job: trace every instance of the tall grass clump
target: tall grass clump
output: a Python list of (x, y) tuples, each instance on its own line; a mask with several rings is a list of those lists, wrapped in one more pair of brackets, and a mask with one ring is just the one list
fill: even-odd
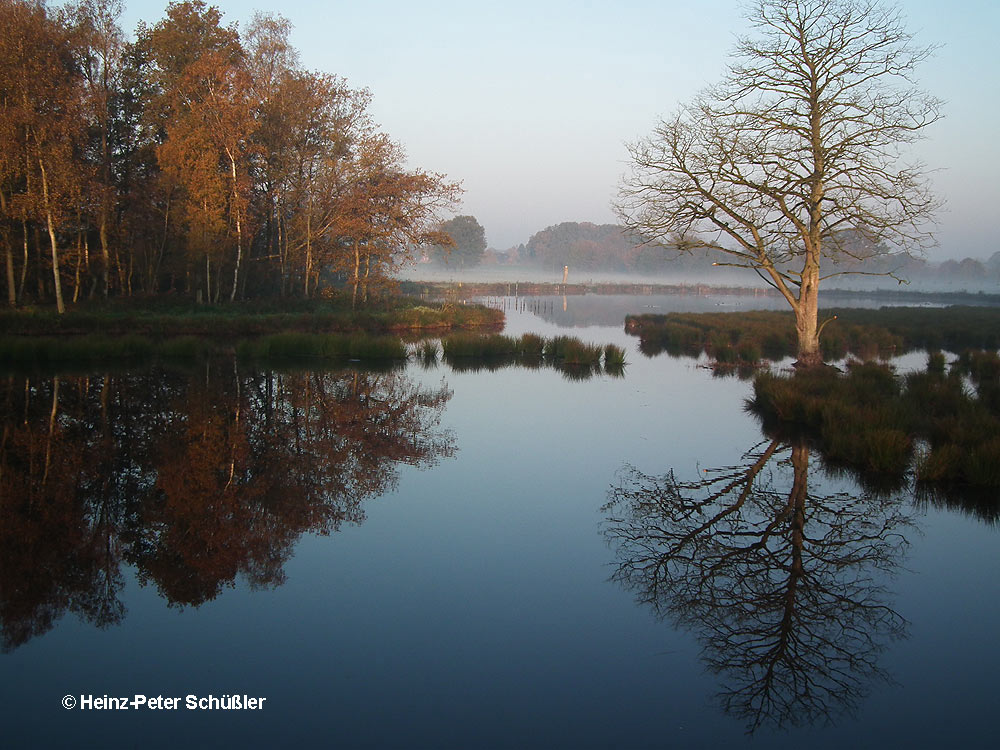
[(624, 348), (613, 344), (609, 344), (604, 347), (604, 363), (606, 369), (613, 368), (622, 368), (626, 363), (626, 354)]
[(428, 339), (418, 343), (415, 348), (415, 355), (418, 360), (426, 366), (431, 366), (436, 364), (439, 350), (439, 345), (437, 341), (432, 339)]
[(527, 333), (522, 335), (518, 342), (518, 353), (520, 357), (526, 361), (533, 362), (539, 361), (543, 358), (546, 344), (545, 338), (535, 334)]
[(236, 347), (237, 357), (259, 359), (292, 359), (315, 358), (334, 360), (385, 360), (406, 358), (406, 349), (399, 337), (337, 334), (320, 334), (293, 332), (285, 332), (240, 341)]
[(473, 334), (455, 334), (442, 339), (442, 345), (444, 356), (449, 359), (468, 358), (511, 358), (516, 356), (518, 352), (518, 343), (516, 339), (500, 334), (479, 335)]
[(469, 363), (477, 361), (489, 369), (495, 369), (497, 365), (517, 363), (524, 366), (534, 367), (543, 364), (560, 369), (567, 373), (573, 368), (580, 368), (600, 370), (602, 358), (608, 360), (608, 371), (620, 375), (624, 364), (624, 350), (613, 345), (603, 346), (585, 343), (579, 339), (567, 336), (546, 338), (533, 334), (525, 334), (518, 338), (497, 334), (484, 335), (466, 334), (454, 334), (442, 339), (443, 356), (451, 366), (467, 370), (473, 366)]
[(545, 359), (555, 363), (570, 365), (600, 366), (602, 353), (602, 346), (588, 344), (576, 338), (565, 336), (558, 336), (547, 340), (544, 350)]

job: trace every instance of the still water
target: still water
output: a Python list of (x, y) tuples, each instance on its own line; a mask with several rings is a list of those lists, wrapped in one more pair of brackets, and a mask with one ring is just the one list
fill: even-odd
[[(3, 434), (0, 485), (0, 708), (8, 747), (336, 746), (341, 747), (692, 747), (994, 746), (1000, 556), (996, 526), (959, 507), (914, 500), (912, 489), (877, 496), (825, 468), (808, 450), (769, 439), (743, 408), (749, 383), (717, 378), (690, 359), (646, 358), (591, 297), (582, 312), (557, 297), (538, 307), (506, 301), (509, 333), (566, 334), (627, 347), (626, 376), (573, 379), (556, 370), (513, 368), (461, 372), (413, 363), (393, 372), (262, 370), (220, 361), (197, 369), (4, 377), (0, 394)], [(80, 699), (179, 697), (176, 708), (80, 709)], [(235, 696), (267, 699), (250, 710), (189, 709), (184, 701)]]

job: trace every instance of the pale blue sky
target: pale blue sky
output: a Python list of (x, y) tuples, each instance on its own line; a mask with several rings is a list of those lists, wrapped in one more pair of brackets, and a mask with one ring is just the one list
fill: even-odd
[[(339, 74), (355, 87), (368, 87), (373, 95), (373, 114), (384, 130), (406, 148), (412, 166), (445, 173), (466, 188), (461, 213), (473, 214), (484, 225), (490, 245), (501, 249), (527, 241), (533, 232), (563, 221), (615, 222), (610, 205), (627, 164), (624, 144), (650, 132), (658, 120), (720, 76), (736, 35), (746, 27), (737, 2), (654, 0), (509, 0), (493, 3), (450, 0), (346, 2), (218, 0), (226, 22), (244, 26), (255, 10), (280, 13), (294, 24), (292, 39), (306, 68)], [(929, 250), (928, 259), (987, 257), (1000, 249), (994, 222), (998, 215), (1000, 156), (996, 133), (1000, 119), (1000, 65), (996, 61), (1000, 6), (995, 0), (909, 0), (899, 3), (919, 43), (944, 45), (919, 72), (925, 89), (946, 100), (945, 119), (931, 128), (919, 154), (929, 166), (940, 169), (933, 182), (948, 206), (939, 216), (940, 247)], [(166, 0), (127, 0), (122, 25), (130, 33), (140, 18), (151, 24), (163, 17)]]

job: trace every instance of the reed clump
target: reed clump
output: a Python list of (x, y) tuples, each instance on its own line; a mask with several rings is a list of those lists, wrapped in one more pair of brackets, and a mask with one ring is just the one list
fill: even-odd
[(606, 370), (621, 370), (626, 364), (626, 353), (623, 347), (611, 344), (604, 346), (604, 365)]
[(437, 341), (432, 339), (428, 339), (418, 343), (415, 348), (415, 353), (416, 359), (426, 366), (429, 367), (436, 365), (440, 347)]
[[(911, 469), (919, 485), (976, 488), (1000, 488), (1000, 400), (993, 397), (1000, 389), (1000, 360), (995, 352), (969, 353), (963, 355), (946, 375), (937, 357), (930, 356), (926, 370), (898, 377), (889, 366), (875, 363), (851, 363), (845, 375), (829, 367), (788, 376), (765, 373), (757, 375), (749, 408), (760, 417), (766, 429), (778, 429), (808, 439), (819, 448), (825, 460), (869, 474), (900, 475)], [(977, 391), (969, 392), (963, 381), (963, 371), (973, 369), (979, 374), (971, 377)]]
[(483, 359), (512, 358), (518, 354), (518, 341), (512, 337), (500, 334), (485, 335), (465, 334), (456, 334), (442, 339), (442, 346), (445, 358), (449, 359), (474, 358), (479, 358)]
[(443, 357), (454, 367), (469, 370), (470, 360), (477, 360), (493, 367), (502, 363), (529, 366), (547, 365), (560, 368), (600, 369), (603, 363), (608, 372), (619, 375), (623, 373), (625, 364), (625, 350), (618, 346), (589, 344), (575, 337), (561, 336), (546, 338), (533, 334), (525, 334), (519, 337), (513, 337), (500, 334), (483, 335), (467, 334), (455, 334), (442, 339)]

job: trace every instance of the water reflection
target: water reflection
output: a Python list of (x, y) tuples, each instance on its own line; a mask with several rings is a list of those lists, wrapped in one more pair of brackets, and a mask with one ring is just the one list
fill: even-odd
[(126, 611), (118, 595), (124, 584), (123, 565), (133, 565), (141, 582), (154, 585), (171, 605), (196, 606), (212, 599), (239, 578), (258, 588), (278, 586), (296, 540), (306, 532), (328, 533), (365, 519), (363, 502), (394, 488), (399, 464), (426, 466), (455, 453), (454, 437), (438, 425), (452, 392), (444, 385), (429, 389), (417, 385), (403, 373), (241, 371), (233, 362), (209, 364), (198, 374), (159, 371), (86, 377), (9, 377), (0, 382), (0, 621), (3, 650), (12, 649), (49, 630), (64, 613), (72, 612), (101, 628), (121, 621)]
[(817, 494), (808, 487), (810, 451), (804, 442), (789, 443), (773, 438), (747, 451), (739, 465), (706, 471), (695, 481), (678, 481), (673, 472), (653, 477), (627, 466), (609, 493), (603, 533), (616, 550), (617, 565), (613, 578), (659, 615), (697, 633), (706, 665), (721, 679), (720, 700), (725, 711), (745, 722), (749, 733), (764, 724), (783, 726), (826, 722), (855, 708), (875, 681), (889, 679), (877, 661), (886, 644), (905, 634), (905, 619), (893, 609), (884, 582), (898, 568), (907, 543), (904, 534), (912, 525), (899, 500), (873, 494)]

